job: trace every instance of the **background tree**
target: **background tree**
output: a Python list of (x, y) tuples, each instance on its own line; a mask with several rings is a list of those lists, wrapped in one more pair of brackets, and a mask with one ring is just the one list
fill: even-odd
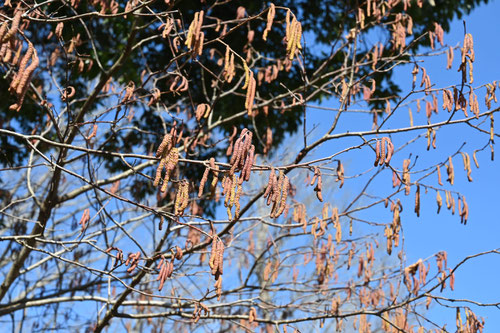
[[(405, 261), (401, 216), (420, 212), (422, 197), (429, 192), (436, 197), (438, 214), (446, 206), (465, 225), (470, 211), (465, 196), (452, 188), (461, 158), (468, 181), (482, 151), (493, 150), (496, 82), (475, 84), (473, 80), (474, 47), (472, 35), (466, 33), (460, 47), (445, 47), (443, 35), (453, 17), (473, 8), (480, 1), (450, 2), (437, 6), (433, 1), (286, 1), (274, 4), (252, 1), (141, 1), (95, 1), (9, 1), (1, 8), (0, 51), (4, 107), (1, 111), (2, 214), (0, 312), (15, 330), (119, 329), (159, 331), (174, 328), (192, 330), (310, 330), (311, 325), (347, 330), (424, 331), (446, 329), (426, 318), (426, 309), (435, 301), (450, 307), (452, 302), (439, 294), (445, 288), (453, 288), (455, 267), (448, 267), (444, 251), (415, 263)], [(452, 152), (435, 144), (437, 135), (462, 124), (468, 124), (477, 147), (459, 146)], [(442, 55), (448, 57), (447, 69), (458, 69), (446, 87), (435, 87), (425, 66), (426, 57)], [(466, 305), (457, 307), (457, 331), (479, 332), (485, 323)], [(396, 68), (410, 66), (411, 90), (404, 92), (393, 77)], [(319, 126), (309, 124), (321, 118)]]

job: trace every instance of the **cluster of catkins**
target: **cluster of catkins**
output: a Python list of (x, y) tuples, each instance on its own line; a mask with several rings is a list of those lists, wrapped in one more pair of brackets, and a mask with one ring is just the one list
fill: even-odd
[[(224, 203), (227, 209), (229, 219), (232, 219), (232, 215), (231, 210), (234, 205), (236, 207), (235, 216), (238, 219), (240, 207), (239, 200), (242, 190), (242, 183), (245, 181), (249, 181), (251, 173), (251, 169), (254, 163), (255, 155), (255, 147), (252, 143), (253, 133), (247, 129), (245, 127), (241, 132), (239, 137), (233, 145), (232, 139), (236, 136), (233, 134), (230, 138), (230, 145), (228, 148), (228, 153), (231, 153), (230, 164), (231, 166), (229, 170), (224, 176), (222, 180), (222, 184), (223, 190), (222, 195), (226, 196)], [(241, 171), (239, 176), (235, 175), (237, 171)]]
[(317, 197), (320, 202), (323, 202), (322, 189), (322, 178), (320, 169), (316, 166), (314, 168), (314, 174), (312, 179), (310, 183), (311, 186), (315, 186), (314, 185), (317, 179), (317, 184), (314, 190), (316, 193)]
[(203, 192), (206, 182), (207, 182), (210, 171), (212, 170), (213, 174), (213, 178), (210, 187), (210, 191), (212, 195), (212, 197), (215, 192), (217, 183), (218, 183), (219, 166), (215, 164), (215, 160), (213, 157), (209, 159), (209, 166), (207, 166), (202, 177), (199, 188), (198, 197), (201, 198), (203, 194)]
[(127, 259), (125, 263), (126, 266), (130, 266), (127, 270), (128, 273), (132, 273), (137, 266), (138, 266), (141, 254), (139, 250), (138, 252), (129, 254)]
[(216, 288), (216, 292), (219, 300), (220, 300), (221, 294), (222, 280), (221, 276), (223, 273), (223, 262), (224, 244), (220, 238), (215, 235), (215, 232), (212, 238), (212, 246), (209, 264), (211, 270), (211, 274), (214, 275), (216, 282), (214, 286)]
[(270, 216), (272, 218), (277, 218), (282, 214), (286, 207), (286, 201), (290, 187), (290, 182), (288, 177), (284, 174), (283, 170), (279, 170), (279, 175), (277, 176), (274, 168), (272, 168), (264, 195), (267, 205), (273, 204)]
[(174, 126), (169, 134), (168, 132), (164, 137), (156, 153), (156, 157), (160, 158), (160, 162), (157, 168), (156, 172), (156, 176), (154, 182), (155, 187), (159, 185), (160, 180), (162, 171), (165, 169), (165, 174), (163, 182), (161, 189), (162, 193), (166, 191), (170, 177), (178, 162), (179, 156), (178, 149), (173, 146), (178, 142), (177, 132)]
[(231, 175), (225, 175), (222, 180), (222, 185), (223, 189), (222, 194), (225, 198), (224, 204), (227, 209), (228, 218), (232, 220), (232, 215), (231, 210), (234, 205), (235, 207), (235, 218), (239, 218), (240, 205), (239, 201), (242, 191), (242, 187), (238, 180), (237, 176), (234, 174)]
[[(376, 141), (376, 158), (374, 164), (374, 166), (386, 164), (388, 166), (394, 152), (394, 147), (391, 140), (387, 137), (382, 137), (384, 138), (378, 139)], [(386, 146), (386, 142), (387, 144), (387, 149)]]
[(174, 259), (180, 260), (183, 256), (183, 251), (179, 246), (175, 246), (175, 252), (172, 248), (172, 258), (169, 262), (166, 258), (165, 255), (161, 255), (160, 261), (156, 269), (159, 270), (159, 274), (156, 281), (160, 281), (159, 289), (157, 290), (161, 291), (164, 285), (166, 279), (171, 277), (174, 269)]
[(201, 119), (204, 118), (208, 118), (209, 114), (210, 116), (211, 109), (210, 105), (206, 104), (207, 103), (202, 103), (198, 105), (195, 111), (195, 116), (197, 121), (200, 122)]
[(90, 220), (90, 211), (87, 207), (87, 209), (85, 209), (79, 222), (79, 223), (81, 226), (81, 232), (82, 232), (87, 228), (87, 224)]
[(238, 182), (240, 185), (245, 181), (249, 181), (251, 173), (251, 168), (254, 162), (255, 152), (255, 147), (252, 142), (253, 133), (245, 128), (241, 132), (240, 137), (236, 141), (234, 145), (233, 153), (230, 160), (231, 167), (230, 171), (230, 175), (232, 175), (237, 171), (241, 170), (241, 173)]
[(17, 32), (23, 29), (23, 24), (21, 24), (21, 17), (23, 12), (18, 8), (16, 11), (10, 27), (6, 19), (0, 27), (0, 61), (4, 63), (9, 63), (14, 66), (18, 66), (18, 72), (14, 76), (9, 87), (9, 91), (17, 96), (17, 103), (11, 105), (8, 109), (18, 111), (21, 109), (24, 99), (32, 79), (33, 74), (39, 63), (37, 52), (33, 45), (28, 40), (28, 46), (23, 56), (21, 57), (23, 47), (23, 43), (16, 38)]
[(185, 210), (189, 203), (189, 183), (187, 180), (183, 179), (183, 180), (179, 182), (175, 201), (174, 210), (174, 214), (177, 216), (183, 215)]
[(192, 22), (189, 27), (188, 34), (185, 44), (188, 48), (194, 50), (195, 54), (200, 55), (202, 54), (204, 41), (204, 33), (200, 31), (203, 24), (204, 12), (203, 10), (195, 13), (194, 18)]
[(116, 256), (115, 257), (114, 267), (116, 267), (120, 261), (122, 263), (124, 262), (124, 258), (123, 251), (120, 249), (116, 247), (110, 247), (104, 252), (109, 253), (113, 250), (116, 250), (117, 252)]
[(290, 17), (291, 11), (287, 11), (286, 20), (286, 37), (287, 47), (286, 49), (289, 60), (293, 60), (294, 56), (295, 56), (296, 50), (301, 50), (302, 48), (300, 41), (302, 36), (302, 27), (300, 22), (296, 20), (295, 15), (290, 23)]

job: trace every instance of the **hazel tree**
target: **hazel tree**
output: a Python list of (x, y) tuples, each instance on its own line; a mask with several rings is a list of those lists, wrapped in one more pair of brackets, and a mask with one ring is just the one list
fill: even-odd
[[(458, 305), (442, 291), (452, 289), (464, 262), (499, 251), (493, 250), (468, 256), (454, 266), (448, 265), (446, 251), (409, 263), (403, 244), (405, 219), (427, 210), (456, 215), (457, 225), (470, 223), (467, 196), (454, 188), (455, 176), (473, 182), (473, 170), (494, 154), (497, 82), (474, 82), (474, 37), (465, 31), (462, 41), (444, 41), (444, 35), (454, 14), (452, 7), (419, 0), (309, 1), (270, 3), (255, 1), (178, 1), (52, 0), (43, 2), (10, 0), (0, 7), (0, 82), (4, 104), (1, 125), (1, 260), (0, 311), (3, 323), (14, 331), (92, 331), (115, 330), (160, 332), (171, 328), (184, 331), (307, 332), (317, 327), (326, 331), (447, 332), (447, 328), (427, 317), (430, 305), (456, 308), (456, 332), (481, 332), (486, 322), (472, 310), (474, 305), (495, 306), (468, 299)], [(456, 128), (466, 128), (470, 142), (450, 148), (439, 144)], [(435, 57), (444, 58), (440, 74), (427, 70), (427, 60)], [(405, 92), (393, 76), (405, 71), (410, 88)], [(433, 74), (449, 78), (448, 86), (433, 85)], [(457, 11), (462, 14), (480, 1), (466, 1)]]

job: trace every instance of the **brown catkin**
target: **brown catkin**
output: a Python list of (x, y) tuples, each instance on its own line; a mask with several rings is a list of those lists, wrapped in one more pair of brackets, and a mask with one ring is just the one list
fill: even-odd
[(172, 172), (175, 168), (178, 162), (178, 149), (176, 148), (172, 148), (169, 153), (166, 157), (164, 166), (166, 170), (165, 175), (161, 189), (161, 192), (165, 192), (167, 188), (170, 177)]
[(290, 184), (289, 179), (285, 174), (284, 178), (281, 197), (280, 204), (278, 212), (276, 216), (277, 217), (281, 215), (285, 209), (286, 205), (286, 200), (288, 195)]
[(205, 103), (202, 103), (198, 105), (195, 111), (195, 117), (198, 122), (203, 118), (207, 118), (209, 115), (211, 111), (211, 109), (209, 105)]
[(256, 81), (255, 79), (252, 71), (250, 71), (249, 83), (247, 88), (245, 104), (245, 108), (247, 109), (248, 116), (251, 116), (254, 103), (256, 88)]
[(295, 40), (294, 40), (292, 48), (290, 51), (289, 59), (292, 60), (296, 52), (294, 52), (298, 49), (302, 49), (300, 42), (302, 35), (302, 27), (301, 23), (297, 21), (295, 24), (294, 31), (294, 36)]
[(160, 156), (164, 155), (164, 152), (168, 152), (169, 149), (168, 149), (171, 143), (172, 138), (170, 134), (166, 133), (160, 145), (157, 150), (156, 155), (156, 157), (160, 157)]
[(254, 162), (255, 154), (255, 146), (253, 145), (252, 144), (247, 158), (245, 164), (245, 169), (244, 167), (245, 175), (244, 180), (247, 181), (249, 181), (250, 180), (251, 170), (252, 167)]
[(218, 261), (217, 252), (217, 246), (216, 235), (212, 235), (212, 245), (211, 252), (209, 260), (209, 266), (211, 270), (211, 274), (214, 275), (218, 266), (217, 259)]
[(230, 164), (232, 165), (236, 165), (239, 159), (242, 152), (241, 145), (242, 137), (241, 139), (241, 135), (236, 141), (233, 148), (232, 155), (230, 160)]
[(193, 21), (191, 23), (189, 27), (188, 34), (185, 44), (189, 49), (193, 49), (198, 45), (201, 38), (203, 38), (200, 33), (203, 22), (204, 12), (202, 9), (200, 12), (196, 12), (194, 15)]
[(221, 241), (223, 240), (218, 239), (217, 246), (217, 252), (218, 260), (217, 258), (218, 266), (217, 268), (218, 274), (222, 275), (224, 272), (223, 268), (224, 264), (224, 243)]
[(450, 69), (452, 68), (452, 64), (454, 56), (454, 52), (452, 47), (450, 46), (447, 52), (447, 64), (446, 69)]
[(384, 136), (381, 140), (381, 148), (380, 152), (379, 165), (383, 165), (384, 161), (385, 161), (386, 153), (386, 148), (385, 150), (386, 142), (387, 138), (385, 137)]
[(473, 156), (473, 158), (476, 168), (479, 168), (479, 166), (476, 155), (477, 151), (474, 151)]
[(386, 138), (387, 144), (387, 154), (385, 160), (386, 167), (387, 166), (389, 166), (390, 161), (394, 153), (394, 146), (390, 138)]
[(438, 184), (441, 186), (443, 186), (441, 174), (440, 167), (439, 163), (438, 165), (436, 165), (437, 174), (438, 178)]
[(344, 170), (343, 165), (339, 159), (337, 167), (337, 180), (335, 181), (340, 181), (340, 185), (339, 188), (342, 188), (344, 184)]
[(417, 184), (415, 196), (415, 208), (414, 210), (418, 218), (420, 215), (420, 185)]
[(440, 211), (442, 206), (442, 198), (439, 192), (440, 191), (436, 191), (436, 200), (438, 208), (437, 209), (437, 213), (438, 215)]
[(379, 139), (376, 139), (376, 150), (375, 148), (376, 158), (374, 164), (374, 166), (377, 166), (379, 163), (380, 159), (380, 155), (381, 143)]
[(189, 183), (187, 180), (183, 180), (179, 183), (178, 187), (174, 206), (174, 212), (176, 216), (184, 215), (184, 211), (187, 206), (188, 206), (189, 200)]
[(8, 25), (8, 21), (6, 19), (0, 27), (0, 44), (3, 44), (3, 37), (4, 37), (6, 32), (7, 32)]
[(271, 4), (267, 14), (267, 20), (266, 27), (263, 33), (263, 40), (266, 41), (268, 33), (271, 31), (272, 26), (275, 15), (275, 6), (272, 2)]
[(198, 197), (201, 198), (203, 194), (204, 187), (208, 179), (209, 171), (210, 173), (210, 168), (208, 167), (206, 167), (204, 173), (200, 182), (198, 194)]
[(277, 203), (280, 197), (281, 189), (283, 185), (284, 178), (285, 176), (283, 170), (279, 170), (279, 172), (277, 182), (274, 183), (273, 190), (273, 194), (272, 199), (274, 203)]
[(452, 186), (454, 183), (454, 169), (451, 156), (448, 159), (447, 172), (448, 176), (447, 180)]
[(405, 185), (405, 195), (409, 195), (410, 191), (410, 185), (411, 181), (410, 178), (409, 169), (408, 168), (411, 161), (410, 159), (405, 159), (403, 163), (403, 174), (402, 178), (403, 182)]
[(269, 175), (268, 181), (264, 194), (264, 198), (268, 198), (268, 202), (267, 205), (269, 205), (273, 187), (273, 184), (275, 180), (275, 170), (273, 166)]
[(21, 17), (23, 13), (21, 10), (16, 10), (15, 15), (12, 21), (11, 27), (7, 33), (1, 38), (0, 43), (1, 44), (7, 41), (15, 35), (19, 27), (20, 21), (21, 21)]
[(490, 140), (493, 144), (494, 142), (494, 117), (492, 112), (490, 115)]
[(17, 65), (19, 61), (21, 56), (21, 52), (23, 47), (23, 44), (21, 42), (17, 41), (16, 42), (18, 45), (17, 50), (13, 59), (12, 60), (11, 64), (15, 66)]
[(164, 167), (165, 163), (165, 159), (161, 159), (156, 171), (156, 175), (153, 184), (155, 187), (159, 185), (159, 182), (161, 178), (161, 173)]
[(202, 55), (204, 42), (204, 37), (205, 35), (202, 31), (199, 35), (199, 39), (197, 40), (196, 47), (196, 54), (200, 56)]
[(236, 194), (235, 199), (235, 218), (239, 218), (240, 210), (240, 199), (242, 191), (242, 186), (239, 184), (237, 184)]
[(465, 199), (465, 196), (462, 197), (463, 201), (463, 208), (462, 212), (461, 221), (463, 224), (467, 224), (468, 217), (469, 213), (469, 210), (468, 205)]
[(25, 71), (27, 65), (29, 61), (32, 57), (35, 50), (32, 44), (28, 43), (28, 48), (26, 52), (21, 60), (19, 67), (18, 73), (15, 75), (11, 83), (9, 90), (13, 92), (16, 92), (18, 86)]

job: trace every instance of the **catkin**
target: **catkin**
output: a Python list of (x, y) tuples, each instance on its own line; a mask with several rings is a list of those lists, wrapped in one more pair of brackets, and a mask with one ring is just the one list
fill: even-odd
[(195, 111), (195, 117), (198, 122), (203, 118), (208, 118), (209, 114), (210, 116), (211, 109), (210, 105), (209, 105), (205, 103), (202, 103), (198, 105)]
[(187, 180), (183, 180), (179, 183), (178, 187), (174, 206), (174, 214), (177, 216), (183, 215), (185, 209), (188, 205), (189, 201), (189, 183)]
[(243, 62), (244, 67), (245, 79), (244, 84), (242, 88), (243, 89), (247, 89), (248, 86), (250, 82), (250, 75), (251, 71), (248, 66), (246, 62)]
[(238, 219), (240, 215), (240, 199), (242, 191), (242, 187), (241, 184), (237, 184), (236, 194), (235, 199), (235, 218)]
[(466, 224), (468, 219), (469, 212), (468, 205), (465, 199), (465, 196), (462, 196), (463, 203), (463, 207), (462, 211), (460, 215), (461, 219), (461, 223)]
[(477, 151), (476, 149), (473, 154), (473, 158), (476, 168), (479, 168), (479, 166), (476, 155)]
[(494, 117), (492, 112), (490, 115), (490, 142), (494, 143)]
[(87, 223), (89, 222), (90, 218), (90, 211), (87, 207), (87, 209), (85, 209), (79, 222), (79, 223), (81, 226), (81, 232), (83, 232), (87, 227)]
[(414, 210), (418, 218), (420, 215), (420, 185), (417, 184), (415, 196), (415, 208)]
[(253, 72), (251, 71), (248, 85), (246, 94), (245, 107), (247, 110), (248, 116), (251, 116), (254, 103), (256, 88), (256, 81), (254, 77)]
[(267, 205), (270, 205), (272, 195), (273, 187), (274, 189), (274, 184), (276, 181), (276, 176), (274, 167), (273, 166), (269, 175), (268, 183), (263, 197), (267, 199)]
[(467, 173), (467, 177), (469, 182), (472, 182), (473, 180), (471, 176), (471, 172), (470, 157), (467, 153), (461, 152), (462, 157), (463, 159), (464, 167), (464, 171), (468, 172)]
[(410, 185), (411, 181), (410, 180), (410, 175), (409, 170), (408, 168), (411, 161), (410, 159), (405, 159), (403, 163), (403, 171), (402, 180), (405, 185), (405, 195), (409, 195), (410, 191)]
[(188, 30), (188, 35), (185, 44), (189, 49), (194, 49), (197, 44), (199, 44), (201, 38), (202, 40), (203, 36), (200, 32), (203, 22), (204, 11), (202, 9), (200, 12), (196, 12), (194, 15), (193, 21), (191, 23)]
[(200, 182), (198, 194), (198, 197), (201, 198), (203, 194), (204, 187), (208, 179), (209, 171), (210, 173), (210, 168), (208, 167), (206, 167), (204, 173)]
[(447, 64), (446, 69), (450, 69), (452, 68), (452, 64), (454, 56), (453, 48), (450, 46), (447, 52)]
[(271, 31), (272, 26), (275, 15), (275, 6), (272, 2), (271, 4), (267, 14), (267, 20), (266, 27), (263, 33), (263, 40), (266, 41), (268, 33)]
[(447, 169), (447, 172), (448, 176), (447, 180), (452, 186), (454, 183), (454, 169), (451, 156), (448, 159), (448, 165), (446, 165)]
[(287, 43), (286, 50), (289, 60), (293, 60), (297, 49), (302, 49), (300, 41), (302, 34), (302, 28), (301, 23), (297, 21), (294, 16), (290, 24), (290, 12), (288, 9), (286, 19), (286, 39)]
[(19, 26), (23, 12), (20, 10), (16, 10), (14, 17), (12, 21), (11, 27), (8, 31), (0, 40), (0, 44), (4, 43), (13, 37), (16, 33), (19, 27)]
[(374, 164), (374, 166), (376, 166), (378, 165), (381, 158), (380, 150), (381, 148), (381, 144), (380, 140), (376, 139), (376, 148), (375, 152), (376, 154), (376, 158)]
[(386, 142), (387, 137), (383, 137), (381, 140), (380, 155), (379, 161), (379, 165), (383, 165), (384, 162), (386, 157), (386, 148), (385, 150)]
[(157, 150), (156, 155), (157, 158), (161, 157), (166, 151), (170, 150), (170, 146), (172, 139), (172, 138), (171, 134), (167, 133), (164, 137), (160, 145)]
[(340, 181), (340, 185), (339, 188), (342, 188), (344, 184), (344, 169), (342, 164), (340, 160), (338, 162), (336, 173), (337, 173), (337, 177), (336, 181)]
[(437, 209), (437, 213), (438, 215), (440, 211), (442, 206), (442, 198), (439, 192), (440, 191), (436, 191), (436, 200), (438, 208)]
[(436, 164), (436, 168), (438, 177), (438, 184), (441, 186), (443, 186), (441, 174), (440, 167), (439, 163), (437, 166)]
[(384, 162), (386, 166), (389, 166), (390, 161), (394, 153), (394, 146), (390, 138), (386, 138), (387, 146), (387, 154)]
[(22, 58), (20, 63), (18, 72), (14, 77), (10, 85), (9, 90), (15, 92), (16, 92), (17, 88), (18, 87), (24, 72), (29, 61), (32, 57), (35, 49), (31, 43), (28, 43), (28, 48), (26, 52)]
[(289, 179), (286, 175), (284, 177), (283, 184), (281, 192), (282, 192), (281, 196), (279, 209), (277, 213), (277, 216), (280, 216), (283, 212), (285, 208), (286, 204), (286, 201), (288, 194), (290, 184)]

